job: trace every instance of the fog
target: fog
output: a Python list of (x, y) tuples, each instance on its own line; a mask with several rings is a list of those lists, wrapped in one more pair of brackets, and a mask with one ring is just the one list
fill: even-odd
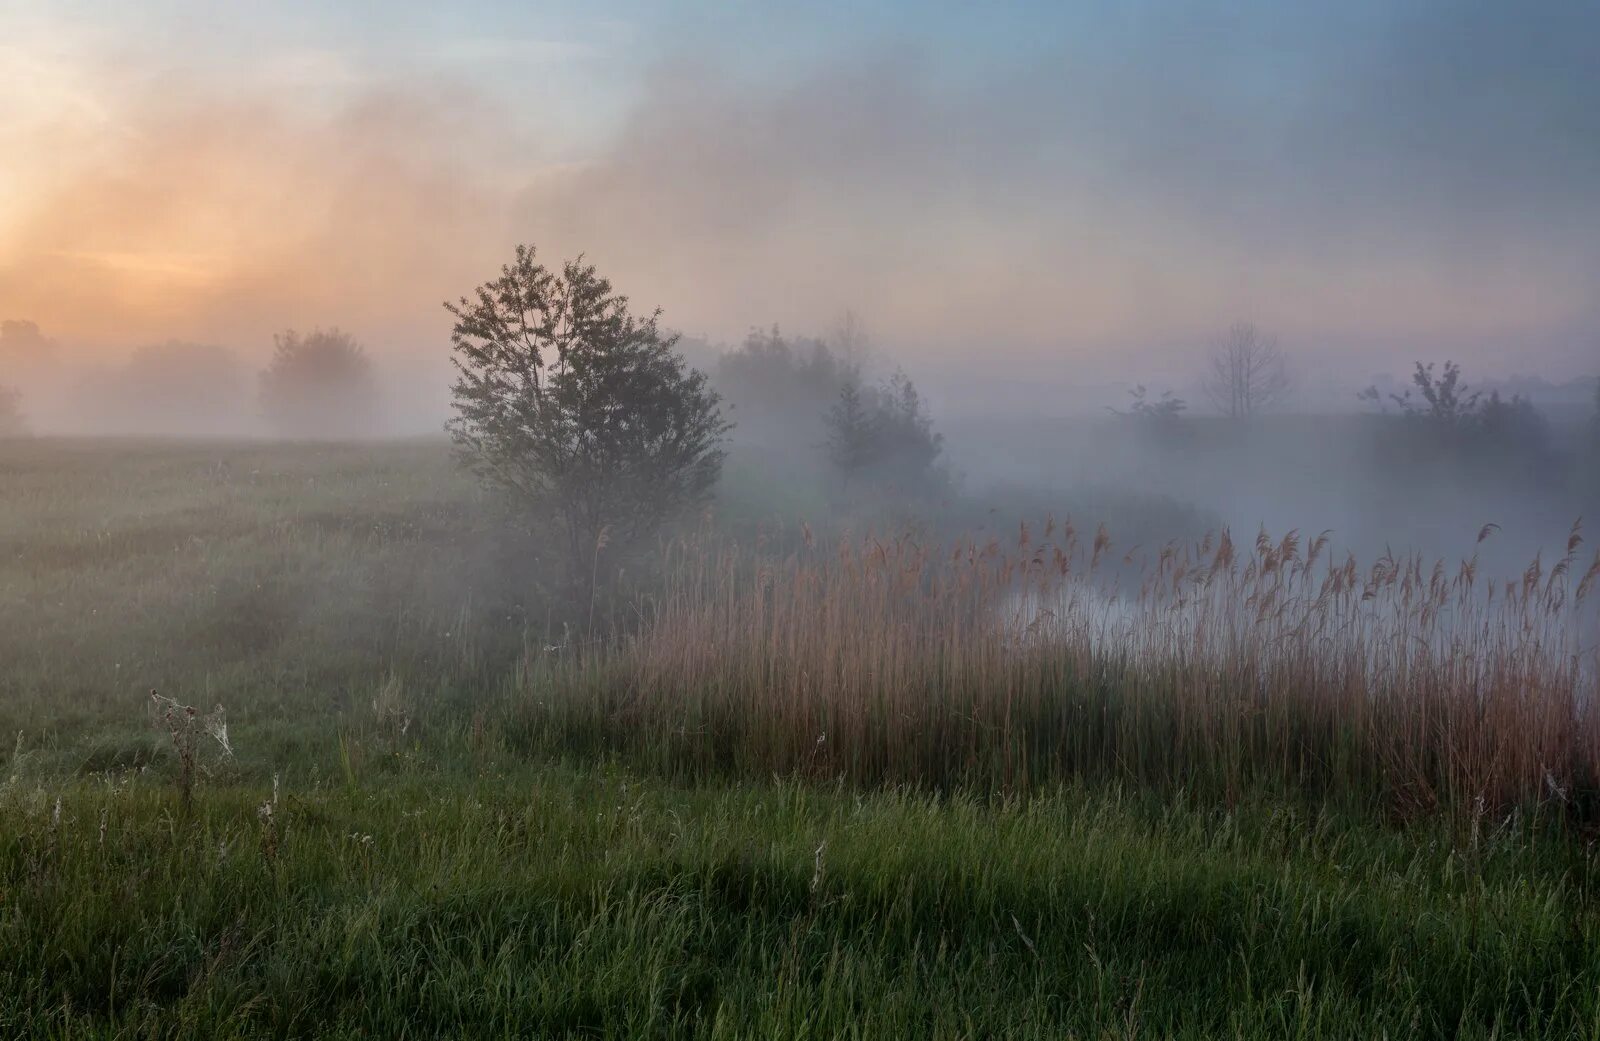
[[(0, 385), (16, 387), (34, 434), (193, 437), (317, 436), (273, 427), (261, 409), (260, 376), (284, 330), (346, 329), (373, 362), (369, 437), (437, 434), (449, 411), (448, 317), (440, 305), (493, 276), (518, 242), (534, 242), (547, 263), (583, 253), (643, 310), (660, 306), (695, 362), (713, 374), (753, 327), (824, 340), (848, 308), (871, 329), (870, 386), (904, 369), (928, 406), (958, 498), (1022, 508), (1078, 503), (1149, 518), (1138, 502), (1169, 501), (1197, 522), (1334, 531), (1365, 554), (1395, 543), (1458, 552), (1484, 522), (1504, 525), (1508, 557), (1557, 540), (1594, 500), (1590, 433), (1600, 349), (1600, 82), (1588, 50), (1600, 27), (1594, 7), (1556, 4), (1534, 17), (1488, 4), (1103, 6), (978, 16), (941, 8), (804, 23), (685, 5), (671, 16), (631, 9), (606, 22), (563, 10), (494, 39), (448, 31), (406, 5), (382, 31), (304, 9), (262, 18), (256, 44), (178, 4), (138, 26), (97, 5), (0, 13), (0, 82), (15, 102), (0, 114), (0, 320)], [(1394, 427), (1355, 397), (1366, 386), (1403, 390), (1415, 362), (1461, 361), (1468, 385), (1527, 396), (1549, 426), (1535, 466), (1448, 459), (1392, 466)], [(1293, 393), (1248, 425), (1213, 418), (1198, 384), (1214, 334), (1236, 320), (1257, 321), (1283, 344)], [(818, 399), (797, 391), (784, 408), (735, 406), (733, 467), (798, 474), (790, 505), (829, 509)], [(1158, 435), (1121, 415), (1136, 384), (1186, 399), (1185, 427)]]

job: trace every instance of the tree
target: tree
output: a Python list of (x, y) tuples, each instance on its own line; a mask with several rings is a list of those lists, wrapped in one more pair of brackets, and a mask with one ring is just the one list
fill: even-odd
[(658, 329), (659, 310), (642, 320), (629, 313), (627, 300), (580, 257), (553, 271), (536, 262), (534, 248), (519, 245), (514, 263), (502, 267), (500, 276), (446, 309), (453, 315), (454, 417), (447, 426), (465, 462), (484, 480), (519, 501), (533, 520), (552, 524), (562, 536), (574, 578), (592, 584), (602, 551), (614, 557), (655, 532), (668, 520), (707, 502), (720, 475), (725, 435), (730, 427), (704, 374), (687, 366), (675, 347), (678, 338)]
[(837, 400), (826, 415), (827, 437), (826, 447), (829, 460), (840, 472), (847, 483), (874, 460), (878, 436), (876, 411), (868, 406), (858, 382), (849, 380), (840, 390)]
[(740, 423), (740, 442), (770, 449), (788, 449), (797, 442), (809, 452), (816, 442), (817, 424), (842, 387), (858, 378), (856, 371), (821, 340), (786, 338), (775, 325), (768, 331), (752, 330), (739, 349), (722, 354), (716, 364), (716, 385)]
[[(1412, 381), (1420, 394), (1421, 403), (1413, 399), (1411, 390), (1389, 395), (1405, 415), (1424, 418), (1440, 426), (1455, 427), (1470, 419), (1478, 412), (1482, 392), (1471, 392), (1461, 381), (1461, 370), (1459, 364), (1446, 360), (1442, 376), (1435, 377), (1433, 364), (1416, 363)], [(1369, 388), (1369, 396), (1375, 399), (1377, 392), (1375, 388)]]
[(871, 353), (871, 341), (865, 322), (853, 308), (847, 308), (836, 322), (830, 336), (834, 348), (846, 366), (858, 370), (865, 365)]
[(883, 457), (901, 477), (913, 480), (919, 485), (926, 486), (933, 475), (936, 461), (943, 449), (943, 436), (935, 431), (915, 386), (903, 371), (897, 370), (891, 377), (881, 393), (878, 425)]
[(27, 432), (27, 425), (22, 412), (20, 391), (0, 385), (0, 438), (11, 438), (24, 436)]
[(22, 320), (0, 320), (0, 367), (9, 373), (36, 373), (58, 359), (59, 345), (54, 339), (44, 336), (36, 322)]
[(1275, 338), (1264, 333), (1251, 323), (1238, 322), (1213, 341), (1209, 366), (1202, 380), (1204, 389), (1217, 409), (1232, 419), (1247, 419), (1281, 402), (1287, 395), (1290, 385), (1286, 359)]
[(291, 437), (352, 437), (372, 434), (376, 422), (377, 390), (372, 364), (363, 347), (351, 335), (336, 328), (325, 331), (318, 329), (303, 337), (292, 329), (274, 337), (276, 353), (260, 379), (260, 394), (263, 412), (278, 432)]
[(1127, 412), (1110, 409), (1116, 414), (1130, 416), (1150, 423), (1170, 424), (1179, 419), (1187, 407), (1186, 401), (1174, 395), (1171, 390), (1164, 391), (1158, 399), (1153, 400), (1149, 398), (1147, 388), (1142, 384), (1137, 384), (1128, 392), (1131, 400)]
[(943, 437), (934, 430), (916, 388), (903, 371), (897, 371), (879, 388), (864, 388), (853, 378), (842, 387), (837, 400), (825, 417), (828, 434), (826, 447), (829, 459), (848, 485), (855, 476), (865, 473), (911, 492), (935, 491), (949, 480), (937, 463), (943, 448)]
[[(1388, 463), (1414, 467), (1442, 462), (1498, 470), (1526, 482), (1537, 482), (1559, 468), (1559, 457), (1547, 420), (1529, 399), (1519, 395), (1504, 398), (1498, 390), (1485, 394), (1467, 387), (1458, 364), (1448, 360), (1437, 375), (1433, 364), (1416, 363), (1412, 377), (1413, 389), (1388, 397), (1398, 406), (1401, 438), (1387, 441), (1385, 450)], [(1382, 405), (1380, 392), (1373, 385), (1359, 395), (1363, 399)]]

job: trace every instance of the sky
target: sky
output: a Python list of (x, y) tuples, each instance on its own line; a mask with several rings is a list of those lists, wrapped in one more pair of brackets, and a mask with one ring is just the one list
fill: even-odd
[(450, 320), (440, 305), (492, 277), (521, 241), (552, 261), (583, 253), (641, 308), (661, 307), (668, 326), (729, 342), (756, 326), (821, 332), (849, 307), (907, 367), (986, 386), (1003, 401), (1006, 387), (1183, 375), (1199, 368), (1207, 339), (1236, 320), (1252, 320), (1275, 334), (1306, 377), (1357, 384), (1422, 360), (1453, 358), (1488, 376), (1536, 372), (1561, 380), (1600, 368), (1600, 5), (1559, 0), (1523, 5), (1459, 2), (868, 4), (411, 2), (250, 4), (111, 0), (0, 0), (0, 319), (28, 319), (81, 357), (108, 357), (169, 338), (222, 343), (252, 357), (266, 354), (275, 330), (340, 325), (383, 355), (443, 358)]

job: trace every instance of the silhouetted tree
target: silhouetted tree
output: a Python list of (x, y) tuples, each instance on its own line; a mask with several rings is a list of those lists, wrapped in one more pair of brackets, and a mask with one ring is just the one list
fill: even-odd
[(1219, 411), (1234, 419), (1246, 419), (1280, 403), (1287, 394), (1290, 386), (1286, 359), (1275, 338), (1264, 333), (1251, 323), (1240, 322), (1235, 324), (1213, 341), (1209, 366), (1202, 380), (1205, 391)]
[(677, 338), (658, 329), (659, 310), (644, 320), (630, 314), (626, 299), (580, 257), (555, 272), (536, 262), (534, 248), (519, 245), (514, 263), (503, 267), (500, 276), (447, 308), (453, 316), (454, 417), (448, 428), (464, 460), (483, 479), (519, 500), (532, 519), (553, 524), (560, 532), (575, 578), (593, 580), (603, 549), (609, 558), (657, 531), (664, 522), (707, 501), (720, 474), (727, 424), (704, 374), (689, 367), (674, 349)]
[[(1416, 363), (1412, 381), (1420, 396), (1420, 401), (1414, 399), (1409, 389), (1400, 394), (1391, 394), (1390, 397), (1406, 415), (1423, 418), (1442, 426), (1453, 427), (1466, 421), (1476, 414), (1482, 396), (1480, 392), (1471, 392), (1461, 381), (1461, 370), (1459, 364), (1446, 360), (1442, 375), (1435, 377), (1433, 364)], [(1376, 388), (1369, 388), (1369, 396), (1376, 397)]]
[(260, 394), (264, 415), (278, 432), (289, 437), (346, 437), (371, 435), (376, 425), (377, 389), (373, 366), (363, 347), (350, 335), (336, 328), (325, 331), (319, 329), (303, 336), (291, 329), (275, 337), (275, 354), (260, 378)]

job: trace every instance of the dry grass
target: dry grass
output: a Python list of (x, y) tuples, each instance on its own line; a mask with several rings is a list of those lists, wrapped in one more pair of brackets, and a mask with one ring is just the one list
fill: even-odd
[(1537, 560), (1514, 582), (1490, 582), (1478, 574), (1476, 555), (1455, 565), (1387, 556), (1363, 568), (1352, 558), (1332, 559), (1326, 534), (1303, 545), (1297, 533), (1240, 546), (1227, 534), (1117, 556), (1103, 528), (1089, 538), (1053, 521), (1010, 541), (936, 547), (911, 537), (847, 539), (773, 560), (759, 548), (702, 539), (672, 549), (667, 589), (649, 606), (641, 633), (603, 649), (529, 667), (526, 684), (538, 692), (532, 720), (553, 736), (664, 758), (675, 768), (845, 777), (859, 781), (1019, 789), (1066, 776), (1107, 778), (1235, 798), (1258, 786), (1376, 799), (1405, 816), (1442, 808), (1473, 818), (1557, 801), (1587, 814), (1600, 786), (1600, 733), (1593, 600), (1600, 562), (1579, 561), (1582, 540), (1575, 527), (1564, 557), (1548, 570)]

